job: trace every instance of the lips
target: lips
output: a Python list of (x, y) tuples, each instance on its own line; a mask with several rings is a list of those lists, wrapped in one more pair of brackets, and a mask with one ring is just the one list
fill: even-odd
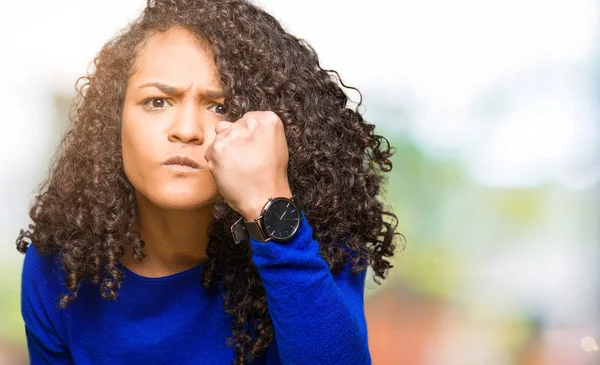
[(186, 156), (173, 156), (166, 160), (163, 164), (166, 165), (176, 165), (187, 166), (194, 169), (199, 169), (200, 167), (199, 163), (192, 159)]

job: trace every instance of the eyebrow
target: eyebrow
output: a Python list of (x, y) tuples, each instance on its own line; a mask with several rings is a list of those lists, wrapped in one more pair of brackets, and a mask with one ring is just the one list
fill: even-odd
[[(158, 89), (162, 92), (169, 95), (174, 96), (183, 95), (188, 89), (172, 86), (157, 82), (150, 82), (152, 83), (147, 83), (140, 86), (139, 88), (154, 87)], [(221, 99), (225, 98), (224, 92), (216, 90), (204, 90), (200, 93), (208, 98), (217, 99)]]

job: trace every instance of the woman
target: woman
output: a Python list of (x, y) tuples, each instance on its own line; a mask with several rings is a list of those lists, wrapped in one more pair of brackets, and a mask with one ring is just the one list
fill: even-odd
[(396, 217), (377, 200), (384, 178), (381, 173), (391, 170), (391, 147), (358, 113), (346, 107), (348, 100), (331, 71), (321, 69), (316, 54), (307, 44), (285, 32), (273, 17), (244, 0), (150, 0), (141, 17), (102, 48), (94, 63), (95, 68), (80, 86), (70, 128), (63, 140), (49, 176), (29, 213), (34, 223), (16, 239), (19, 252), (26, 253), (23, 270), (22, 310), (32, 364), (370, 364), (363, 300), (366, 269), (371, 265), (376, 282), (385, 278), (395, 249)]

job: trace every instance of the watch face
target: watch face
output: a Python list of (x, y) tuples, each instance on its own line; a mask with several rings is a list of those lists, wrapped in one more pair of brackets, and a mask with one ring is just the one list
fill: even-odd
[(285, 241), (291, 238), (297, 231), (302, 217), (300, 212), (294, 203), (288, 199), (282, 198), (274, 198), (264, 214), (263, 219), (264, 228), (273, 239), (277, 241)]

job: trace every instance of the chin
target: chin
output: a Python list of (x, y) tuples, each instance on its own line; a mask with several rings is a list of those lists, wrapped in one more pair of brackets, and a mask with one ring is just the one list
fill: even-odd
[(146, 198), (155, 205), (160, 208), (172, 210), (195, 210), (212, 204), (218, 200), (219, 196), (218, 192), (209, 191), (195, 191), (191, 189), (186, 190), (173, 191), (165, 190), (146, 195)]
[(204, 199), (199, 199), (199, 195), (194, 197), (186, 197), (188, 198), (180, 197), (171, 197), (165, 202), (167, 206), (165, 207), (168, 208), (178, 210), (192, 210), (201, 208), (212, 204), (217, 201), (217, 197), (213, 197), (211, 196)]

